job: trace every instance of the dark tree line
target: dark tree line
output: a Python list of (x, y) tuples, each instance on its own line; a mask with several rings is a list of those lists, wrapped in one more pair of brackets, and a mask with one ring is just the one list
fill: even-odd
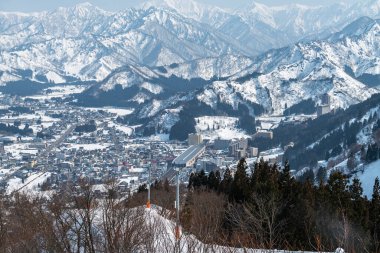
[(332, 157), (335, 157), (342, 154), (343, 150), (346, 150), (357, 143), (356, 137), (357, 135), (364, 125), (361, 121), (355, 121), (351, 123), (347, 122), (342, 127), (338, 127), (329, 134), (323, 138), (316, 142), (311, 148), (305, 149), (306, 143), (302, 142), (292, 148), (288, 149), (285, 154), (285, 157), (287, 157), (292, 165), (294, 164), (295, 168), (298, 168), (304, 166), (308, 166), (315, 167), (318, 160), (327, 160)]
[(189, 134), (195, 132), (195, 127), (196, 123), (195, 118), (204, 115), (214, 115), (215, 113), (213, 109), (205, 103), (198, 101), (195, 99), (186, 103), (183, 108), (179, 114), (179, 121), (171, 128), (170, 133), (170, 139), (176, 139), (182, 141), (186, 140)]
[(38, 133), (37, 131), (36, 137), (42, 139), (49, 139), (53, 138), (53, 135), (49, 133), (45, 133), (44, 131), (39, 131)]
[(375, 141), (375, 143), (371, 143), (367, 145), (366, 149), (365, 150), (363, 146), (362, 153), (362, 158), (368, 163), (376, 161), (380, 158), (380, 146), (379, 148), (380, 140), (380, 119), (374, 123), (372, 130), (372, 136), (374, 137)]
[(250, 114), (248, 106), (256, 113), (256, 111), (261, 112), (259, 108), (255, 104), (247, 102), (246, 101), (247, 105), (239, 103), (238, 108), (235, 109), (230, 105), (225, 102), (218, 96), (216, 103), (216, 108), (213, 108), (203, 102), (199, 101), (196, 99), (187, 102), (179, 114), (179, 121), (171, 128), (170, 133), (170, 139), (176, 139), (181, 141), (186, 140), (189, 134), (195, 132), (195, 127), (196, 123), (195, 118), (200, 117), (205, 115), (212, 116), (230, 116), (239, 118), (239, 127), (246, 131), (246, 132), (253, 135), (256, 131), (255, 117)]
[(89, 123), (81, 125), (76, 126), (75, 131), (76, 132), (83, 132), (88, 133), (96, 131), (97, 128), (94, 120), (91, 120)]
[(293, 105), (288, 108), (286, 104), (285, 107), (284, 115), (289, 116), (287, 115), (298, 114), (312, 114), (316, 112), (316, 104), (310, 97), (309, 99), (305, 100), (302, 101), (297, 104)]
[(321, 179), (319, 185), (314, 185), (311, 180), (306, 179), (302, 182), (295, 180), (290, 173), (290, 168), (288, 163), (281, 169), (262, 160), (254, 165), (252, 172), (247, 174), (250, 170), (243, 159), (238, 163), (237, 169), (233, 177), (230, 169), (226, 169), (222, 178), (219, 172), (211, 172), (208, 176), (202, 171), (191, 175), (188, 186), (190, 190), (184, 217), (186, 228), (193, 232), (197, 230), (191, 224), (192, 215), (190, 211), (196, 209), (192, 204), (193, 194), (199, 196), (206, 192), (214, 192), (226, 199), (222, 212), (224, 217), (220, 221), (219, 238), (214, 238), (214, 242), (222, 242), (230, 246), (255, 248), (260, 247), (297, 250), (332, 251), (341, 246), (348, 252), (380, 252), (380, 194), (379, 179), (376, 178), (372, 196), (370, 200), (362, 196), (363, 190), (359, 179), (353, 179), (351, 183), (347, 176), (339, 172), (332, 173), (325, 184), (323, 178), (327, 175), (322, 167), (316, 177)]
[[(359, 121), (357, 120), (352, 122), (352, 119), (360, 119), (373, 108), (380, 104), (380, 94), (375, 94), (369, 99), (361, 103), (351, 106), (345, 110), (339, 109), (331, 113), (323, 115), (313, 120), (309, 120), (293, 124), (289, 124), (285, 122), (280, 124), (279, 127), (273, 130), (274, 139), (268, 140), (256, 139), (249, 144), (258, 148), (262, 151), (272, 147), (280, 145), (284, 146), (292, 142), (296, 145), (292, 148), (286, 151), (284, 158), (289, 160), (293, 168), (297, 170), (305, 166), (316, 165), (314, 161), (332, 157), (331, 151), (335, 149), (333, 155), (339, 151), (338, 145), (345, 149), (357, 143), (356, 136), (363, 127), (373, 123), (378, 119), (376, 113), (370, 116), (367, 120)], [(311, 143), (317, 143), (312, 148), (306, 149)]]
[(29, 114), (34, 113), (34, 111), (28, 107), (18, 106), (12, 106), (14, 107), (10, 107), (7, 109), (16, 113), (25, 114)]
[(11, 134), (15, 134), (24, 135), (24, 136), (33, 134), (33, 131), (30, 127), (29, 129), (29, 125), (27, 123), (23, 128), (19, 128), (19, 126), (22, 124), (17, 123), (14, 125), (7, 124), (1, 123), (0, 124), (0, 132), (10, 133)]

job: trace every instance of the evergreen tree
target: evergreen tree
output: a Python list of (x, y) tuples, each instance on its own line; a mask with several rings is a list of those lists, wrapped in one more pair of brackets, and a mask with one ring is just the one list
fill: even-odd
[(366, 155), (366, 161), (370, 163), (371, 162), (378, 160), (379, 156), (379, 149), (377, 144), (375, 143), (376, 144), (372, 144), (368, 145), (368, 147)]
[(217, 172), (212, 171), (209, 176), (208, 181), (208, 185), (210, 189), (217, 191), (220, 185), (220, 174), (217, 170)]
[(233, 180), (230, 169), (228, 168), (227, 168), (224, 174), (222, 181), (221, 180), (219, 191), (225, 193), (223, 194), (229, 195), (231, 190), (231, 185)]
[(207, 175), (206, 175), (204, 170), (201, 170), (200, 174), (199, 172), (199, 178), (201, 186), (207, 187), (208, 183), (208, 179)]
[(373, 188), (372, 199), (369, 214), (370, 212), (371, 229), (371, 233), (374, 240), (373, 239), (373, 244), (372, 246), (373, 252), (380, 252), (380, 186), (379, 179), (380, 178), (376, 177), (374, 186)]
[(137, 192), (139, 193), (148, 191), (147, 190), (147, 185), (146, 184), (142, 184), (144, 185), (140, 185), (138, 188), (138, 191)]
[(363, 161), (365, 161), (366, 157), (366, 151), (364, 145), (362, 145), (360, 151), (360, 159)]
[(328, 161), (330, 157), (330, 152), (328, 151), (326, 151), (324, 160)]
[(376, 177), (374, 187), (373, 186), (372, 202), (375, 203), (380, 204), (380, 192), (379, 177)]
[(289, 162), (287, 161), (286, 160), (284, 168), (281, 172), (279, 178), (279, 182), (282, 193), (285, 199), (291, 194), (292, 189), (293, 179), (291, 176)]
[(291, 180), (290, 167), (288, 160), (286, 160), (285, 163), (284, 169), (283, 169), (281, 174), (280, 175), (280, 182), (283, 184), (288, 184), (290, 181)]
[(218, 182), (218, 187), (214, 189), (217, 190), (218, 190), (220, 186), (221, 180), (221, 175), (219, 170), (218, 170), (215, 172), (216, 182)]
[(299, 177), (299, 181), (303, 182), (307, 182), (308, 181), (313, 183), (314, 181), (315, 176), (313, 171), (312, 169), (308, 169), (304, 174)]
[(218, 182), (215, 174), (214, 171), (211, 171), (208, 177), (207, 184), (207, 188), (210, 189), (215, 190), (213, 189), (218, 189), (219, 185), (219, 182)]
[(193, 173), (191, 173), (189, 179), (188, 188), (190, 189), (194, 188), (195, 174)]
[(241, 158), (237, 166), (237, 169), (232, 183), (231, 190), (230, 199), (232, 199), (238, 202), (241, 202), (248, 199), (249, 197), (249, 179), (246, 172), (247, 166), (245, 159), (246, 158)]
[(262, 157), (259, 163), (256, 163), (254, 172), (252, 173), (251, 182), (251, 191), (254, 191), (259, 194), (269, 194), (272, 192), (278, 192), (279, 184), (278, 185), (279, 176), (279, 172), (276, 164), (272, 165), (269, 165), (269, 163), (264, 161)]
[(347, 191), (348, 187), (348, 177), (341, 172), (333, 172), (330, 176), (328, 180), (327, 185), (330, 195), (331, 199), (330, 202), (333, 206), (335, 208), (344, 209), (348, 206), (349, 196)]
[(349, 214), (353, 222), (357, 224), (361, 224), (364, 228), (368, 228), (368, 224), (367, 217), (368, 209), (362, 197), (363, 191), (362, 185), (359, 179), (358, 178), (354, 178), (351, 185), (349, 187), (349, 191), (352, 202), (351, 201), (351, 206)]
[(349, 186), (350, 196), (351, 194), (351, 199), (356, 200), (356, 201), (361, 199), (362, 193), (363, 195), (363, 190), (362, 185), (359, 179), (358, 178), (354, 178), (352, 183), (353, 184)]
[(338, 145), (336, 146), (335, 146), (331, 152), (331, 157), (335, 157), (341, 154), (343, 150), (341, 146), (342, 145)]
[(316, 178), (318, 181), (319, 182), (325, 183), (327, 179), (327, 173), (326, 168), (322, 167), (320, 167), (317, 172)]

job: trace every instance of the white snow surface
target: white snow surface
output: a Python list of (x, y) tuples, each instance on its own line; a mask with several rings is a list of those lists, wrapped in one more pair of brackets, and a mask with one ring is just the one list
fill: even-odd
[(23, 184), (22, 179), (18, 178), (12, 178), (8, 181), (7, 185), (6, 192), (8, 195), (15, 191), (20, 191), (26, 194), (39, 194), (39, 187), (49, 178), (51, 174), (48, 172), (46, 173), (42, 172), (38, 172), (32, 174), (25, 179)]
[[(155, 233), (154, 241), (155, 245), (155, 252), (174, 252), (174, 247), (176, 244), (174, 233), (175, 229), (175, 222), (172, 221), (160, 215), (161, 207), (155, 206), (153, 205), (151, 209), (145, 209), (145, 212), (147, 223), (155, 227), (159, 228), (159, 231)], [(186, 234), (182, 233), (180, 237), (179, 243), (181, 252), (185, 253), (190, 252), (195, 252), (204, 253), (209, 252), (222, 253), (226, 252), (235, 253), (267, 253), (271, 252), (282, 253), (295, 253), (300, 251), (267, 250), (263, 249), (235, 248), (216, 245), (204, 244), (193, 235), (191, 234)], [(313, 252), (302, 251), (305, 253), (311, 253)]]
[(30, 145), (26, 143), (14, 143), (9, 145), (4, 146), (5, 152), (11, 154), (13, 158), (20, 159), (22, 158), (22, 154), (30, 154), (35, 155), (39, 152), (38, 151), (37, 149), (30, 149), (28, 146)]
[(134, 112), (134, 109), (121, 108), (113, 107), (97, 107), (99, 108), (93, 107), (86, 107), (83, 109), (93, 111), (101, 111), (99, 110), (105, 111), (110, 113), (115, 114), (118, 116), (124, 116), (129, 115)]
[[(331, 108), (344, 108), (367, 99), (372, 95), (380, 91), (375, 88), (370, 88), (353, 77), (346, 68), (350, 68), (353, 72), (354, 77), (358, 77), (364, 74), (379, 75), (380, 71), (379, 51), (380, 41), (376, 35), (380, 30), (379, 21), (369, 20), (365, 23), (366, 28), (360, 36), (347, 36), (337, 39), (331, 38), (330, 40), (322, 41), (300, 42), (292, 46), (270, 51), (253, 59), (255, 63), (224, 81), (216, 81), (199, 95), (198, 99), (213, 107), (218, 96), (226, 103), (235, 107), (234, 103), (248, 101), (262, 105), (268, 111), (274, 110), (273, 114), (277, 115), (282, 114), (287, 104), (288, 107), (310, 98), (319, 103), (321, 95), (328, 93), (331, 98)], [(236, 95), (240, 95), (241, 99)]]
[(237, 127), (238, 122), (238, 118), (233, 117), (217, 116), (205, 116), (203, 117), (195, 118), (196, 124), (195, 128), (198, 134), (199, 132), (203, 137), (212, 140), (218, 139), (219, 138), (228, 140), (233, 139), (248, 138), (249, 136), (242, 130)]
[(367, 196), (369, 199), (372, 198), (373, 188), (376, 176), (380, 178), (380, 160), (379, 160), (364, 166), (363, 169), (364, 172), (358, 172), (356, 175), (360, 180), (362, 184), (363, 190), (363, 195)]
[(111, 121), (107, 123), (109, 127), (114, 128), (119, 131), (123, 132), (127, 135), (129, 136), (133, 134), (136, 127), (139, 127), (137, 126), (131, 126), (123, 125), (116, 123), (112, 121)]
[(68, 145), (68, 148), (78, 149), (83, 148), (85, 150), (91, 151), (96, 150), (102, 150), (107, 148), (112, 144), (102, 144), (98, 143), (94, 144), (77, 144), (71, 143), (66, 145)]
[[(61, 86), (56, 86), (45, 89), (40, 93), (44, 93), (43, 94), (37, 95), (28, 96), (25, 98), (30, 98), (40, 100), (50, 99), (52, 98), (65, 97), (72, 94), (77, 94), (83, 92), (86, 88), (85, 86), (75, 85), (63, 85)], [(46, 91), (50, 90), (49, 91), (49, 92)]]

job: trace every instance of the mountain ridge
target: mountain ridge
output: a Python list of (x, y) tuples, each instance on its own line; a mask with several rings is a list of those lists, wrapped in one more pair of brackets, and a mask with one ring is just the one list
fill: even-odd
[[(250, 56), (249, 49), (239, 42), (209, 25), (205, 25), (190, 18), (185, 17), (173, 9), (151, 7), (144, 9), (128, 9), (114, 13), (99, 14), (94, 19), (95, 25), (89, 26), (86, 18), (81, 19), (73, 31), (68, 31), (45, 27), (45, 23), (66, 14), (66, 20), (73, 15), (91, 15), (85, 10), (97, 8), (91, 5), (85, 4), (53, 11), (48, 20), (32, 17), (20, 25), (12, 27), (18, 20), (11, 20), (0, 27), (2, 42), (17, 45), (0, 51), (0, 80), (4, 83), (26, 79), (38, 81), (38, 77), (43, 76), (51, 82), (64, 84), (69, 78), (96, 83), (82, 97), (101, 104), (96, 98), (103, 97), (109, 104), (107, 97), (113, 94), (121, 101), (112, 101), (120, 105), (132, 105), (137, 107), (136, 114), (142, 119), (156, 117), (170, 109), (177, 111), (190, 101), (200, 103), (213, 113), (221, 113), (239, 108), (239, 104), (244, 105), (252, 116), (257, 114), (258, 106), (261, 113), (281, 115), (289, 107), (294, 106), (310, 98), (316, 103), (320, 103), (320, 96), (327, 93), (331, 96), (332, 108), (345, 108), (368, 98), (373, 94), (378, 93), (376, 81), (380, 75), (378, 58), (380, 43), (377, 36), (380, 26), (375, 19), (363, 17), (343, 27), (341, 31), (326, 38), (309, 41), (301, 41), (286, 47), (270, 50), (256, 56)], [(12, 38), (3, 31), (13, 31), (28, 27), (20, 37)], [(186, 94), (192, 86), (196, 87), (194, 92)], [(115, 86), (120, 91), (126, 91), (115, 95)], [(122, 98), (119, 94), (126, 94), (127, 98)], [(244, 21), (241, 16), (237, 24)], [(279, 7), (276, 11), (285, 11)], [(305, 8), (299, 6), (293, 8)]]

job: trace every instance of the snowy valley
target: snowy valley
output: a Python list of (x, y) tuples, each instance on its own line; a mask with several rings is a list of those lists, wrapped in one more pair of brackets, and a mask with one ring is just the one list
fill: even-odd
[(110, 11), (97, 6), (93, 2), (35, 12), (0, 12), (0, 252), (23, 252), (26, 247), (32, 252), (178, 252), (246, 252), (260, 253), (269, 252), (380, 252), (380, 73), (380, 0), (367, 0), (319, 5), (285, 4), (277, 6), (255, 2), (233, 9), (193, 0), (147, 0), (129, 8)]

